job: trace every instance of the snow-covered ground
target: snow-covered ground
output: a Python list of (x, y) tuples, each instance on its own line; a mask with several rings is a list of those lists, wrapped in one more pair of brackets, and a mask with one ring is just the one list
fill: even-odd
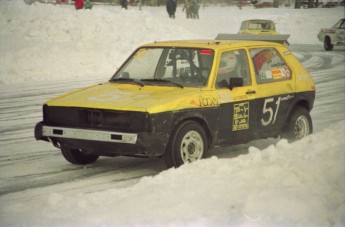
[[(294, 9), (290, 8), (262, 9), (211, 6), (200, 10), (200, 20), (187, 20), (180, 6), (175, 20), (169, 19), (164, 7), (145, 7), (141, 10), (131, 7), (126, 11), (114, 6), (97, 5), (90, 11), (77, 11), (70, 5), (35, 4), (28, 6), (21, 1), (0, 0), (0, 226), (278, 226), (345, 226), (345, 110), (344, 48), (337, 47), (331, 52), (325, 52), (316, 36), (321, 27), (329, 27), (344, 16), (344, 7), (325, 9)], [(291, 34), (290, 40), (292, 50), (314, 77), (317, 89), (316, 101), (312, 114), (314, 125), (314, 134), (290, 145), (284, 140), (261, 140), (242, 145), (214, 150), (214, 157), (174, 169), (165, 170), (163, 161), (158, 159), (114, 158), (102, 158), (92, 165), (76, 166), (68, 163), (54, 147), (47, 143), (34, 141), (32, 128), (41, 118), (41, 104), (46, 100), (64, 92), (108, 79), (122, 62), (138, 45), (156, 40), (200, 38), (205, 39), (213, 38), (219, 33), (236, 33), (243, 19), (261, 18), (274, 20), (279, 33)]]

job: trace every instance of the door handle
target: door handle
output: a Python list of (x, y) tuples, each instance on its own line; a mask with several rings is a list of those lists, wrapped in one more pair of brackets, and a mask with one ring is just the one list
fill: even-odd
[(245, 93), (248, 94), (256, 94), (256, 91), (254, 90), (249, 90)]

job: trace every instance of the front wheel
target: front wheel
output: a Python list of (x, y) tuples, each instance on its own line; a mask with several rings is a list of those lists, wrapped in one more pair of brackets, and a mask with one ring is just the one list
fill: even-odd
[(181, 124), (175, 131), (171, 138), (165, 153), (164, 156), (165, 162), (168, 168), (173, 167), (178, 167), (186, 163), (190, 163), (199, 160), (205, 156), (207, 151), (208, 147), (207, 139), (205, 131), (201, 125), (192, 121), (188, 121)]
[(310, 116), (309, 111), (302, 107), (297, 107), (295, 110), (294, 109), (288, 119), (286, 126), (284, 130), (283, 137), (284, 138), (288, 139), (289, 143), (294, 141), (299, 140), (313, 132), (313, 128), (312, 121)]
[(61, 149), (62, 154), (66, 160), (73, 164), (89, 164), (95, 162), (99, 157), (100, 156), (91, 153), (87, 154), (86, 153), (82, 153), (80, 150), (67, 147), (68, 146), (62, 146)]
[(333, 46), (329, 37), (326, 37), (324, 41), (324, 49), (327, 51), (331, 51), (332, 50), (334, 46)]

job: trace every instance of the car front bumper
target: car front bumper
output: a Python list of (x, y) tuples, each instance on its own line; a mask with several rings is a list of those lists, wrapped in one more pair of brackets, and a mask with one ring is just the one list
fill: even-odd
[(133, 133), (111, 132), (107, 131), (82, 129), (62, 127), (55, 127), (42, 125), (42, 136), (47, 137), (48, 137), (71, 138), (76, 139), (96, 141), (111, 142), (124, 143), (135, 144), (137, 140), (137, 134)]
[(167, 142), (167, 139), (165, 135), (161, 133), (152, 133), (146, 132), (134, 133), (130, 133), (107, 131), (92, 129), (86, 129), (67, 127), (58, 127), (45, 125), (42, 121), (36, 124), (35, 131), (35, 136), (36, 140), (42, 140), (51, 142), (56, 147), (60, 148), (62, 144), (70, 147), (88, 151), (103, 156), (130, 155), (136, 155), (152, 157), (153, 156), (160, 156), (164, 153)]

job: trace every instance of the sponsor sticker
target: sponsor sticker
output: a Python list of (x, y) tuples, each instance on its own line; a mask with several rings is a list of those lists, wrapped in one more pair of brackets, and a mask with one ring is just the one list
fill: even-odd
[(234, 104), (233, 119), (233, 125), (232, 130), (235, 131), (249, 129), (249, 102), (244, 102), (246, 103), (242, 103)]

